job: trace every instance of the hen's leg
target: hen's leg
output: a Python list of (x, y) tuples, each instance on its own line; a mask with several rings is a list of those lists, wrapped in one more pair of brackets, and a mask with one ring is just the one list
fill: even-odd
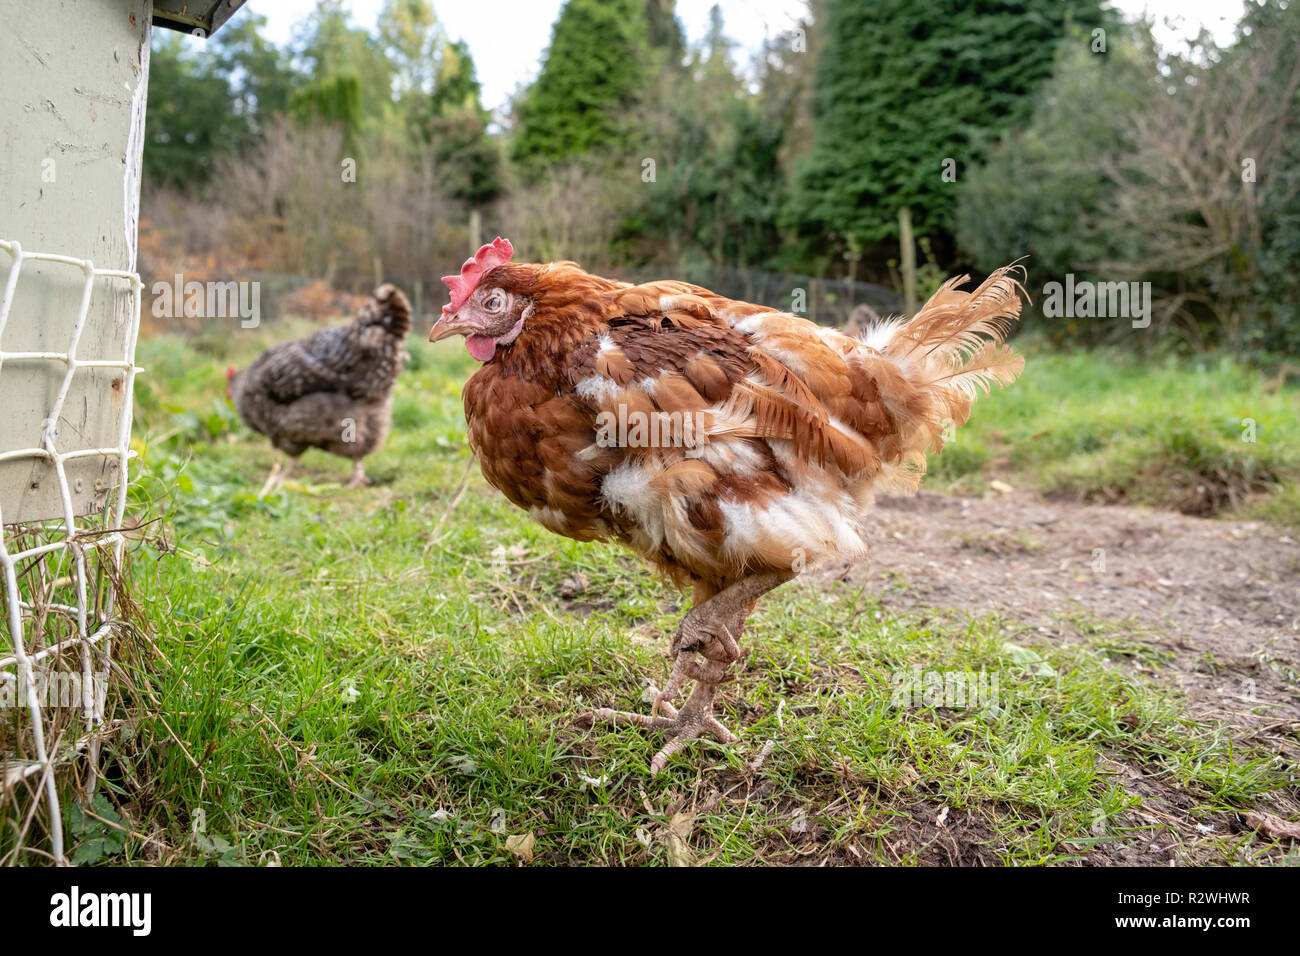
[(277, 453), (276, 459), (258, 497), (264, 497), (272, 491), (280, 487), (287, 478), (291, 475), (296, 458), (290, 457), (282, 464), (283, 454)]
[(357, 459), (355, 462), (345, 487), (350, 488), (355, 488), (362, 487), (369, 484), (370, 482), (365, 473), (361, 459)]
[(282, 465), (282, 456), (277, 454), (270, 471), (261, 489), (258, 494), (258, 498), (265, 497), (275, 487)]
[[(650, 716), (601, 708), (582, 718), (588, 724), (600, 721), (635, 725), (647, 729), (664, 731), (669, 740), (651, 761), (651, 774), (656, 774), (665, 766), (669, 758), (693, 739), (707, 735), (725, 744), (738, 739), (713, 716), (713, 707), (719, 685), (730, 679), (726, 672), (730, 664), (744, 655), (737, 642), (746, 620), (760, 596), (795, 576), (790, 572), (772, 572), (750, 576), (721, 591), (692, 608), (683, 619), (671, 646), (676, 656), (670, 683), (663, 693), (656, 691), (655, 707)], [(688, 678), (697, 682), (685, 704), (678, 710), (668, 700)], [(660, 709), (667, 716), (657, 716)]]
[[(683, 683), (688, 677), (686, 669), (690, 659), (688, 653), (684, 653), (678, 645), (680, 628), (674, 639), (672, 647), (674, 661), (668, 683), (662, 691), (652, 687), (654, 699), (651, 711), (651, 717), (657, 716), (661, 708), (672, 717), (677, 713), (672, 701), (680, 691)], [(702, 607), (705, 603), (718, 594), (721, 589), (702, 580), (696, 580), (693, 585), (693, 597), (691, 610)]]

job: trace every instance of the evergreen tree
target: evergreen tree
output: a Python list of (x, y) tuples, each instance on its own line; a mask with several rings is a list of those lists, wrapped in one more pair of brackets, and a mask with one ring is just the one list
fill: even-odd
[(680, 64), (685, 51), (685, 40), (681, 25), (675, 14), (675, 0), (645, 0), (645, 17), (648, 43), (652, 49), (663, 51), (667, 61), (672, 64)]
[(319, 122), (337, 126), (342, 130), (344, 149), (354, 153), (359, 144), (364, 115), (361, 94), (361, 80), (355, 72), (338, 72), (311, 80), (295, 91), (289, 105), (289, 114), (301, 124), (308, 125)]
[[(958, 177), (982, 157), (989, 142), (1030, 113), (1032, 94), (1050, 74), (1056, 47), (1071, 22), (1085, 30), (1103, 24), (1099, 0), (952, 0), (917, 3), (912, 0), (826, 0), (826, 42), (816, 75), (814, 147), (801, 165), (787, 220), (806, 239), (808, 265), (819, 255), (847, 251), (852, 255), (897, 236), (899, 208), (909, 205), (916, 234), (948, 237), (957, 185), (942, 176), (947, 159)], [(824, 258), (815, 266), (834, 266)]]
[(772, 264), (781, 246), (776, 223), (784, 195), (782, 153), (791, 98), (779, 94), (765, 69), (759, 75), (759, 94), (749, 93), (734, 64), (735, 43), (727, 36), (720, 7), (712, 7), (708, 30), (701, 42), (690, 50), (682, 66), (663, 70), (640, 115), (646, 153), (656, 160), (656, 179), (639, 191), (644, 200), (642, 230), (661, 258), (675, 265), (701, 261), (747, 266)]
[(1285, 52), (1276, 59), (1275, 70), (1265, 77), (1258, 94), (1279, 103), (1287, 101), (1280, 156), (1259, 178), (1257, 201), (1261, 225), (1257, 280), (1253, 291), (1260, 315), (1257, 345), (1282, 354), (1300, 355), (1300, 272), (1295, 265), (1300, 261), (1300, 117), (1297, 66), (1300, 61), (1300, 4), (1263, 0), (1246, 6), (1246, 14), (1238, 25), (1237, 42), (1224, 59), (1249, 56), (1254, 46), (1268, 39), (1278, 42)]
[(630, 110), (635, 106), (646, 82), (647, 39), (643, 0), (567, 0), (556, 22), (540, 75), (517, 106), (517, 132), (511, 152), (516, 162), (535, 167), (542, 162), (559, 162), (599, 149), (618, 148), (626, 144)]

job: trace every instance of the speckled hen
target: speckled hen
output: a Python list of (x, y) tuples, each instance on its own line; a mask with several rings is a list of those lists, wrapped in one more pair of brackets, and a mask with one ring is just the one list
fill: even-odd
[(380, 286), (348, 325), (322, 329), (307, 338), (273, 345), (244, 370), (228, 370), (227, 393), (245, 424), (268, 437), (275, 448), (289, 456), (289, 464), (282, 469), (278, 458), (261, 492), (265, 494), (284, 481), (298, 457), (309, 448), (318, 448), (353, 461), (348, 488), (366, 483), (362, 459), (381, 446), (390, 427), (394, 384), (405, 360), (405, 339), (411, 327), (410, 306), (404, 294), (390, 283)]
[[(996, 383), (1010, 384), (1024, 362), (1001, 343), (1021, 307), (1013, 268), (1001, 268), (972, 292), (959, 291), (966, 277), (947, 281), (912, 320), (880, 322), (859, 339), (767, 307), (728, 299), (685, 282), (661, 281), (635, 285), (590, 275), (573, 263), (513, 264), (511, 243), (497, 238), (446, 279), (452, 297), (430, 334), (431, 341), (460, 333), (481, 366), (463, 388), (469, 440), (487, 481), (542, 525), (571, 539), (620, 541), (673, 581), (693, 589), (693, 603), (672, 640), (672, 673), (647, 715), (601, 708), (583, 717), (665, 731), (667, 742), (650, 763), (654, 774), (692, 738), (708, 735), (728, 744), (736, 739), (712, 714), (717, 690), (736, 659), (744, 624), (761, 595), (821, 561), (861, 557), (875, 490), (914, 491), (925, 471), (927, 452), (939, 451), (951, 428), (966, 422), (973, 399)], [(680, 709), (673, 703), (690, 679), (696, 686)]]

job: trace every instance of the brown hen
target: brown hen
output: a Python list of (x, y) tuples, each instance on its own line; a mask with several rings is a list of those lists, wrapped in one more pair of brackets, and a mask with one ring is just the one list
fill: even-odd
[[(469, 441), (487, 481), (549, 530), (576, 539), (621, 541), (678, 585), (693, 587), (693, 603), (672, 640), (673, 670), (648, 715), (601, 709), (584, 717), (664, 731), (669, 739), (650, 764), (654, 774), (692, 738), (708, 735), (728, 744), (736, 739), (713, 715), (714, 699), (731, 663), (744, 656), (738, 642), (759, 596), (822, 561), (859, 557), (868, 550), (864, 533), (875, 490), (914, 491), (926, 469), (926, 452), (936, 452), (967, 417), (976, 394), (1016, 379), (1024, 362), (1001, 343), (1021, 307), (1013, 267), (1001, 268), (971, 293), (958, 291), (967, 278), (948, 280), (912, 320), (878, 323), (860, 339), (766, 307), (728, 299), (685, 282), (662, 281), (636, 285), (590, 275), (573, 263), (513, 264), (510, 242), (498, 238), (447, 279), (452, 298), (430, 333), (430, 341), (462, 333), (473, 356), (484, 363), (463, 388)], [(696, 685), (680, 710), (672, 703), (688, 679)]]

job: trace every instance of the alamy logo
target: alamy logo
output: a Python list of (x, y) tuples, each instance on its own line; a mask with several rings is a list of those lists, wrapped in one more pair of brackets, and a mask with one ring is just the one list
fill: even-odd
[(153, 284), (152, 314), (157, 318), (239, 318), (241, 328), (256, 328), (260, 323), (260, 283), (256, 281), (201, 282), (193, 280), (185, 282), (181, 274), (175, 274), (172, 284), (161, 280)]
[(1066, 275), (1064, 284), (1055, 281), (1044, 284), (1043, 315), (1049, 318), (1130, 318), (1134, 329), (1149, 328), (1151, 321), (1151, 282), (1107, 282), (1077, 281), (1071, 272)]
[(16, 707), (26, 708), (33, 702), (47, 708), (89, 708), (98, 703), (101, 709), (106, 699), (106, 683), (90, 674), (89, 684), (80, 672), (58, 672), (50, 674), (37, 672), (32, 674), (32, 686), (13, 680), (0, 680), (0, 710)]
[(151, 893), (81, 893), (78, 886), (73, 885), (69, 893), (56, 893), (51, 898), (50, 926), (64, 928), (89, 927), (129, 927), (137, 937), (150, 935), (151, 929)]
[(1000, 706), (999, 677), (997, 673), (961, 671), (941, 671), (925, 670), (917, 663), (909, 670), (896, 670), (891, 677), (893, 688), (891, 704), (896, 707), (926, 707), (959, 710), (997, 710)]
[(597, 446), (602, 447), (647, 448), (686, 448), (685, 457), (698, 458), (702, 453), (701, 448), (709, 443), (709, 434), (713, 425), (713, 412), (646, 412), (628, 409), (625, 404), (619, 403), (616, 412), (602, 411), (597, 415)]

